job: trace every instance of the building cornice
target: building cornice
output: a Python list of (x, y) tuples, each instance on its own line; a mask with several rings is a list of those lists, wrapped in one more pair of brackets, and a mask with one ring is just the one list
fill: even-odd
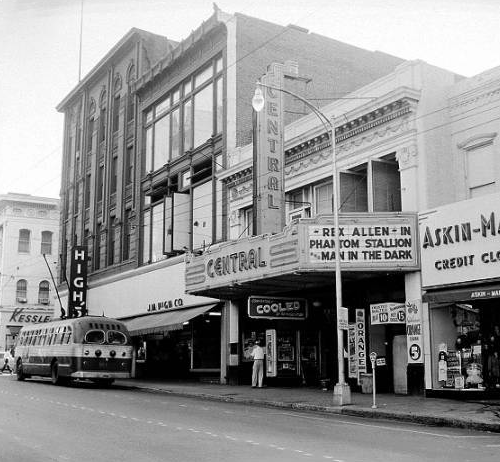
[(500, 98), (500, 66), (487, 71), (467, 79), (462, 80), (454, 86), (449, 102), (450, 110), (452, 113), (461, 112), (462, 108), (485, 101), (489, 102)]
[(209, 19), (205, 21), (185, 39), (180, 42), (177, 47), (176, 47), (154, 65), (140, 77), (136, 81), (133, 88), (135, 92), (142, 93), (147, 87), (151, 85), (167, 71), (175, 62), (196, 45), (205, 39), (207, 35), (211, 32), (218, 26), (222, 24), (219, 19), (216, 11)]
[[(410, 113), (416, 101), (412, 98), (404, 97), (380, 107), (347, 122), (336, 126), (335, 131), (336, 145), (341, 144), (347, 140), (399, 118)], [(324, 150), (331, 146), (328, 134), (322, 133), (285, 151), (285, 165), (288, 165)]]

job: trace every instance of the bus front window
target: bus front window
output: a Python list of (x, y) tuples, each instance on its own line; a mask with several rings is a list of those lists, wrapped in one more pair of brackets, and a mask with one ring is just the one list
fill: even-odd
[(100, 344), (104, 343), (105, 336), (104, 331), (100, 330), (90, 330), (86, 333), (84, 341), (85, 343), (96, 344)]
[(127, 338), (122, 332), (111, 330), (107, 332), (107, 341), (109, 344), (120, 345), (125, 345), (127, 342)]

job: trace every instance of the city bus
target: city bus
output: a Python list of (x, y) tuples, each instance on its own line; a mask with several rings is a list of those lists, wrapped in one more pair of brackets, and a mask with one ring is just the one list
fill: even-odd
[(127, 329), (123, 323), (117, 320), (105, 317), (93, 316), (88, 316), (77, 318), (59, 320), (23, 327), (17, 337), (14, 353), (15, 370), (17, 375), (17, 380), (21, 381), (32, 376), (50, 377), (53, 384), (57, 385), (66, 384), (75, 379), (87, 379), (105, 386), (111, 384), (115, 379), (131, 377), (133, 347)]

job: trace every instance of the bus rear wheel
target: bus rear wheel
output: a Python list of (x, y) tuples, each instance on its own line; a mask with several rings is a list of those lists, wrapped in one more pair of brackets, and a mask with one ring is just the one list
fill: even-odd
[(60, 376), (59, 374), (59, 370), (58, 361), (56, 361), (52, 364), (51, 369), (51, 380), (52, 384), (57, 385), (62, 385), (66, 382), (65, 378)]

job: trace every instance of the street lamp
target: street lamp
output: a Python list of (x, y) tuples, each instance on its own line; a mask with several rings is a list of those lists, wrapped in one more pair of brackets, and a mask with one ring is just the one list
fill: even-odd
[(331, 145), (333, 200), (335, 260), (335, 283), (337, 326), (337, 340), (338, 382), (335, 386), (333, 400), (336, 405), (345, 405), (351, 403), (351, 395), (349, 385), (345, 382), (344, 353), (344, 342), (343, 331), (339, 326), (339, 320), (342, 315), (342, 286), (340, 252), (339, 213), (339, 202), (338, 173), (336, 164), (335, 127), (334, 117), (330, 120), (327, 116), (308, 101), (302, 97), (288, 90), (257, 82), (257, 86), (252, 101), (253, 109), (257, 112), (261, 112), (265, 105), (265, 99), (261, 87), (278, 91), (291, 95), (306, 104), (319, 119), (329, 135), (331, 141)]

